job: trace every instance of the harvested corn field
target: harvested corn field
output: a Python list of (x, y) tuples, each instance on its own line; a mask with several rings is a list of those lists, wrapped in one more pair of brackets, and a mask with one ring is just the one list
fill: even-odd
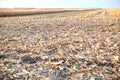
[(19, 15), (20, 16), (8, 16), (10, 17), (4, 16), (0, 17), (0, 79), (9, 80), (119, 80), (120, 78), (120, 9), (80, 9), (76, 10), (77, 9), (67, 12), (54, 13), (44, 14), (27, 15), (23, 16)]

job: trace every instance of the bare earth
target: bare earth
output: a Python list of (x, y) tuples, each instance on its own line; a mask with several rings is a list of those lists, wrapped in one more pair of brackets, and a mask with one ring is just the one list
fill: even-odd
[[(29, 15), (21, 16), (19, 15), (15, 16), (9, 16), (7, 11), (7, 14), (9, 17), (4, 16), (0, 17), (0, 80), (120, 80), (120, 9), (81, 9), (75, 10), (69, 11), (68, 12), (52, 13), (47, 14), (47, 12), (44, 14)], [(4, 13), (0, 13), (1, 16)]]

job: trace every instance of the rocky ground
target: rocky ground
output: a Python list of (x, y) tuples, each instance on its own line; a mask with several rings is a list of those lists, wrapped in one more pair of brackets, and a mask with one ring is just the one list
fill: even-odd
[(42, 14), (38, 15), (9, 17), (0, 18), (0, 80), (120, 80), (120, 17), (111, 16), (107, 11), (103, 10), (99, 9), (101, 10), (95, 10), (68, 12), (62, 13)]

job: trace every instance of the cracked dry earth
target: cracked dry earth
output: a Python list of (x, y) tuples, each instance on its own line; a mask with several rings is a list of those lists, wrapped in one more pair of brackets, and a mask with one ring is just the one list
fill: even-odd
[(49, 14), (31, 15), (25, 16), (5, 17), (1, 17), (0, 20), (0, 80), (120, 80), (120, 17), (116, 17), (111, 15), (107, 11), (97, 9), (99, 10), (77, 11), (73, 12), (55, 13)]

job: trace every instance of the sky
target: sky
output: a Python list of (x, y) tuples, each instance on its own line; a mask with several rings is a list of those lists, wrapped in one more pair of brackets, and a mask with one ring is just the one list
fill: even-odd
[(0, 8), (120, 8), (120, 0), (0, 0)]

